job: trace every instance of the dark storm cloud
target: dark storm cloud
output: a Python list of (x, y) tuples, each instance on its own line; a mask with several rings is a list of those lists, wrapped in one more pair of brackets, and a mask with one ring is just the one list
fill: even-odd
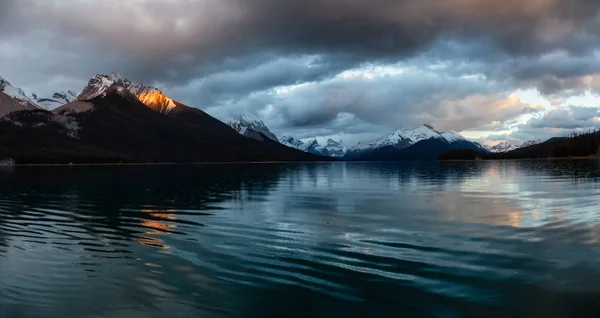
[[(1, 26), (3, 31), (4, 30), (8, 29), (12, 11), (14, 10), (16, 3), (15, 1), (9, 0), (0, 0), (0, 28)], [(2, 36), (2, 32), (0, 32), (0, 37)]]
[[(269, 0), (131, 0), (123, 1), (63, 0), (0, 0), (0, 72), (23, 85), (35, 90), (51, 83), (53, 87), (80, 89), (92, 74), (119, 71), (135, 80), (158, 85), (174, 97), (191, 105), (209, 109), (219, 117), (246, 111), (259, 111), (276, 126), (302, 131), (308, 130), (340, 133), (350, 122), (340, 123), (345, 114), (353, 114), (353, 125), (383, 125), (393, 128), (427, 121), (443, 129), (484, 129), (500, 130), (515, 117), (538, 109), (511, 97), (510, 92), (518, 88), (536, 88), (545, 95), (559, 96), (600, 89), (600, 64), (595, 52), (600, 48), (600, 0), (311, 0), (295, 1)], [(337, 75), (346, 70), (374, 65), (393, 65), (404, 70), (403, 74), (378, 77), (371, 81), (355, 78), (341, 80)], [(312, 84), (290, 92), (277, 93), (277, 87), (307, 83)]]
[(274, 56), (273, 59), (257, 66), (238, 71), (224, 71), (212, 74), (198, 80), (192, 81), (182, 88), (175, 88), (175, 93), (179, 90), (195, 90), (197, 100), (193, 104), (199, 107), (213, 106), (223, 100), (229, 101), (244, 97), (251, 93), (265, 90), (273, 87), (293, 85), (309, 82), (322, 81), (346, 69), (343, 63), (324, 63), (320, 58), (312, 57), (299, 58), (289, 57), (280, 57)]
[[(450, 1), (428, 0), (317, 0), (291, 1), (269, 0), (210, 0), (200, 1), (182, 0), (177, 2), (156, 0), (112, 1), (30, 1), (34, 4), (21, 6), (24, 19), (29, 19), (30, 28), (43, 28), (69, 36), (86, 38), (97, 52), (107, 53), (118, 50), (127, 62), (127, 70), (144, 80), (183, 81), (228, 68), (245, 69), (246, 65), (228, 65), (229, 60), (268, 51), (277, 54), (317, 54), (344, 59), (348, 67), (367, 61), (397, 60), (420, 51), (441, 36), (457, 37), (465, 40), (486, 38), (503, 50), (515, 54), (538, 54), (558, 48), (574, 53), (580, 53), (596, 46), (598, 34), (597, 19), (600, 2), (593, 0), (539, 0), (533, 1), (511, 0), (462, 0)], [(147, 63), (153, 63), (151, 72)]]

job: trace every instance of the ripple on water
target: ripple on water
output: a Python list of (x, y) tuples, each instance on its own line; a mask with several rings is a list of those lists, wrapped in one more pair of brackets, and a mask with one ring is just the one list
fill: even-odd
[(63, 316), (228, 316), (253, 317), (276, 316), (384, 316), (407, 312), (415, 316), (574, 316), (600, 312), (599, 232), (600, 224), (596, 208), (600, 202), (598, 162), (504, 162), (464, 163), (354, 163), (116, 167), (16, 167), (0, 175), (0, 316), (56, 317)]

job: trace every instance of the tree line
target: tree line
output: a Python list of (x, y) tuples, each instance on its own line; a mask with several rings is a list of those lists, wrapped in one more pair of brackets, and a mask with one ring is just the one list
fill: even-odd
[(588, 157), (586, 156), (600, 155), (600, 130), (596, 130), (585, 132), (573, 132), (569, 137), (559, 138), (553, 138), (543, 143), (530, 146), (503, 153), (494, 153), (477, 151), (469, 149), (459, 149), (451, 150), (442, 154), (439, 158), (441, 160), (464, 160), (487, 159), (525, 159), (548, 158)]

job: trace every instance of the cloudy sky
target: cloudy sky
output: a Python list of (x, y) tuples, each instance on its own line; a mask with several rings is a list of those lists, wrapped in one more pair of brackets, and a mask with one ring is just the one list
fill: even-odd
[(334, 136), (349, 143), (374, 138), (398, 128), (410, 128), (427, 122), (440, 130), (453, 129), (470, 138), (479, 138), (491, 143), (506, 139), (544, 138), (600, 127), (598, 95), (600, 91), (600, 0), (200, 0), (0, 0), (0, 74), (29, 93), (48, 94), (58, 90), (81, 90), (93, 74), (118, 71), (131, 79), (158, 86), (171, 97), (191, 106), (200, 107), (218, 118), (226, 118), (237, 113), (257, 113), (277, 135), (290, 134), (300, 138)]

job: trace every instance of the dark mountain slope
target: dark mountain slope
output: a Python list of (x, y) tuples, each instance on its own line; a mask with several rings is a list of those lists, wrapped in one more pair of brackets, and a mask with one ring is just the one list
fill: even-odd
[(6, 94), (1, 91), (0, 92), (0, 118), (12, 112), (17, 111), (29, 109), (34, 109), (32, 108), (21, 104), (15, 101), (13, 98)]
[(351, 160), (358, 161), (393, 161), (416, 160), (437, 160), (441, 154), (453, 149), (469, 149), (486, 152), (485, 150), (473, 143), (465, 140), (459, 140), (451, 142), (441, 138), (432, 138), (428, 139), (422, 140), (409, 147), (401, 149), (392, 146), (388, 146), (370, 151), (361, 155), (353, 156)]
[(505, 153), (496, 155), (497, 159), (513, 159), (536, 158), (545, 158), (555, 156), (556, 144), (562, 142), (566, 138), (560, 138), (556, 137), (548, 140), (542, 143), (526, 147), (519, 148)]
[(99, 97), (89, 100), (95, 106), (92, 111), (78, 113), (73, 115), (83, 127), (80, 136), (83, 142), (114, 151), (143, 162), (158, 162), (171, 161), (175, 162), (256, 161), (266, 161), (315, 160), (320, 158), (302, 152), (268, 143), (263, 143), (243, 137), (226, 125), (210, 116), (200, 110), (179, 104), (166, 115), (156, 112), (142, 103), (132, 94), (126, 91), (108, 91), (105, 97)]
[(11, 113), (0, 120), (0, 158), (13, 158), (18, 163), (98, 163), (132, 161), (132, 159), (106, 149), (102, 149), (83, 143), (79, 139), (68, 137), (71, 133), (55, 115), (42, 109), (36, 110), (24, 110)]

